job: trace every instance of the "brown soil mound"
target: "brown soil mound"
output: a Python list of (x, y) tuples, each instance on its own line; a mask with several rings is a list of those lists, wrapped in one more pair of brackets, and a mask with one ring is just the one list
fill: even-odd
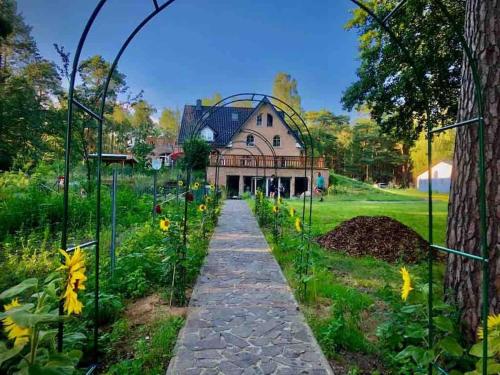
[(186, 316), (186, 307), (169, 307), (167, 302), (162, 299), (158, 294), (152, 294), (152, 295), (141, 298), (128, 305), (125, 311), (125, 316), (131, 326), (139, 325), (143, 325), (151, 322), (159, 317), (164, 317), (169, 315), (178, 316)]
[(369, 255), (390, 262), (396, 262), (401, 260), (407, 263), (413, 263), (419, 261), (424, 257), (428, 244), (420, 235), (410, 228), (394, 219), (384, 216), (359, 216), (342, 223), (331, 231), (321, 236), (317, 239), (318, 243), (327, 248), (332, 250), (343, 251), (352, 256), (360, 256)]

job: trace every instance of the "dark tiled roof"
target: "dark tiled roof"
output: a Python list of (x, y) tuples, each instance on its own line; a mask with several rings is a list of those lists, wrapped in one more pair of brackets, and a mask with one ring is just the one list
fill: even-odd
[[(244, 124), (249, 117), (264, 104), (268, 104), (272, 105), (266, 97), (254, 108), (242, 107), (219, 107), (215, 108), (211, 106), (200, 106), (198, 110), (195, 105), (185, 105), (178, 139), (178, 143), (181, 144), (193, 134), (195, 127), (200, 127), (196, 130), (198, 134), (204, 127), (209, 126), (215, 132), (213, 145), (217, 147), (222, 147), (226, 145), (230, 142), (234, 135)], [(297, 142), (301, 143), (295, 132), (290, 129), (284, 120), (284, 113), (276, 110), (273, 106), (279, 116), (292, 135), (296, 138)], [(205, 122), (200, 121), (201, 117), (212, 108), (212, 113)], [(232, 118), (235, 113), (238, 115), (236, 120)]]
[[(200, 128), (195, 130), (199, 133), (204, 127), (209, 126), (215, 132), (213, 145), (218, 146), (223, 146), (229, 143), (234, 134), (244, 123), (253, 112), (255, 108), (233, 107), (225, 107), (215, 108), (211, 116), (202, 123), (200, 120), (201, 116), (212, 108), (211, 106), (202, 106), (197, 111), (197, 107), (192, 105), (185, 105), (178, 140), (179, 144), (180, 143), (192, 136), (197, 124)], [(237, 120), (233, 120), (233, 113), (236, 113), (238, 116)]]

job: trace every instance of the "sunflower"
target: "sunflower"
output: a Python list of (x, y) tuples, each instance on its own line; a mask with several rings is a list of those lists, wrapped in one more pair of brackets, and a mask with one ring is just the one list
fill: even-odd
[(303, 229), (303, 226), (300, 218), (298, 216), (295, 220), (295, 230), (299, 233), (301, 233)]
[(64, 304), (64, 311), (70, 315), (73, 313), (78, 314), (82, 312), (83, 304), (78, 299), (78, 290), (85, 290), (84, 282), (88, 279), (85, 275), (86, 268), (85, 265), (85, 258), (84, 254), (78, 246), (71, 257), (65, 250), (60, 250), (60, 253), (65, 257), (65, 262), (58, 270), (67, 271), (67, 277), (64, 296), (63, 294)]
[(294, 217), (296, 212), (296, 209), (293, 207), (291, 207), (289, 211), (290, 217)]
[(207, 204), (212, 202), (212, 198), (210, 196), (206, 196), (205, 199), (205, 200)]
[[(500, 314), (494, 314), (488, 316), (487, 324), (489, 332), (499, 330), (498, 334), (500, 335)], [(483, 339), (484, 337), (483, 327), (481, 325), (478, 330), (478, 335), (479, 339)]]
[(272, 212), (274, 213), (278, 213), (279, 211), (279, 206), (275, 205), (272, 207)]
[(168, 231), (171, 224), (170, 220), (166, 218), (160, 220), (160, 229), (165, 232)]
[(201, 204), (198, 206), (198, 210), (201, 212), (202, 212), (206, 211), (207, 207), (205, 204)]
[(406, 301), (409, 295), (410, 291), (414, 290), (413, 289), (411, 285), (411, 277), (408, 271), (405, 267), (400, 268), (400, 272), (402, 276), (403, 283), (401, 291), (401, 296), (402, 300)]
[(193, 185), (193, 190), (198, 190), (200, 186), (201, 185), (197, 182), (196, 181)]
[[(9, 340), (14, 340), (14, 346), (22, 346), (26, 345), (29, 341), (29, 337), (31, 334), (31, 329), (27, 328), (17, 325), (11, 317), (7, 316), (6, 318), (2, 319), (3, 326)], [(10, 304), (3, 305), (6, 312), (14, 308), (22, 306), (21, 305), (16, 297)]]
[(280, 197), (278, 197), (278, 202), (279, 204), (283, 204), (283, 199), (280, 195)]
[(210, 190), (213, 191), (215, 190), (215, 185), (214, 184), (210, 184)]

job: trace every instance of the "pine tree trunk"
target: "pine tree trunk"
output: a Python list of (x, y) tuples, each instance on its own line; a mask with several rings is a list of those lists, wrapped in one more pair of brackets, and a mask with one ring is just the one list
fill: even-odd
[[(490, 263), (490, 278), (489, 301), (490, 314), (500, 312), (500, 132), (500, 0), (467, 0), (465, 28), (465, 37), (478, 59), (479, 74), (481, 78), (485, 100), (485, 142), (486, 176), (487, 219), (488, 225), (487, 235)], [(457, 130), (448, 216), (447, 243), (448, 247), (480, 255), (479, 183), (478, 170), (479, 147), (477, 125), (470, 125)], [(482, 266), (480, 262), (455, 255), (449, 255), (445, 280), (445, 287), (449, 300), (456, 303), (461, 310), (464, 332), (468, 340), (473, 340), (478, 326), (481, 321), (482, 287)], [(464, 58), (461, 95), (459, 108), (458, 121), (477, 117), (474, 88), (469, 62)]]

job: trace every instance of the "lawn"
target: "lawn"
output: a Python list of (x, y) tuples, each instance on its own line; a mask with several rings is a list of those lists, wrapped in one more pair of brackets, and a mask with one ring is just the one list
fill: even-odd
[[(286, 229), (282, 238), (274, 241), (271, 230), (263, 228), (266, 236), (272, 245), (273, 252), (290, 284), (294, 290), (308, 321), (322, 348), (337, 373), (386, 373), (398, 365), (391, 360), (391, 364), (385, 363), (396, 354), (381, 348), (382, 344), (377, 336), (377, 327), (388, 319), (392, 310), (399, 308), (401, 280), (400, 267), (406, 266), (414, 278), (425, 281), (427, 273), (427, 263), (408, 265), (387, 262), (370, 257), (355, 258), (340, 252), (329, 251), (312, 242), (312, 274), (305, 299), (301, 297), (300, 286), (295, 270), (298, 254), (298, 244), (294, 238), (293, 229)], [(315, 197), (313, 201), (313, 220), (312, 229), (313, 237), (327, 232), (346, 220), (360, 215), (373, 216), (378, 215), (389, 216), (412, 228), (427, 240), (428, 236), (428, 204), (425, 193), (414, 190), (379, 189), (338, 175), (335, 194), (332, 190), (322, 203)], [(436, 243), (443, 243), (446, 236), (447, 196), (435, 195), (433, 200), (434, 216), (434, 238)], [(443, 278), (444, 263), (434, 266), (435, 281), (439, 284)], [(300, 212), (302, 199), (286, 200), (286, 205), (293, 206)]]

